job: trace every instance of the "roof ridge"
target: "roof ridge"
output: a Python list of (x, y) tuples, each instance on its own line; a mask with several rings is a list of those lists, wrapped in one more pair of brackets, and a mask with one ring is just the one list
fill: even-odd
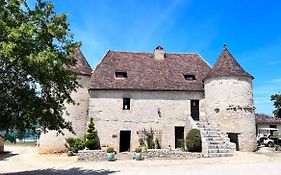
[[(185, 52), (186, 53), (182, 52), (165, 52), (165, 54), (173, 54), (182, 55), (180, 54), (185, 55), (194, 55), (198, 54), (199, 55), (197, 52), (189, 52), (191, 53)], [(108, 50), (111, 52), (127, 53), (140, 53), (153, 54), (153, 52), (143, 52), (131, 51), (127, 51), (113, 50)]]

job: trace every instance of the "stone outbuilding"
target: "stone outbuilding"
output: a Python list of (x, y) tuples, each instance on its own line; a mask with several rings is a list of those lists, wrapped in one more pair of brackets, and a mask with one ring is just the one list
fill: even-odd
[[(278, 129), (279, 134), (281, 131), (281, 118), (279, 117), (275, 117), (264, 114), (256, 114), (256, 133), (259, 134), (259, 129), (265, 128), (269, 128)], [(270, 135), (273, 135), (273, 131), (270, 131)]]
[[(236, 143), (236, 150), (253, 151), (256, 147), (256, 139), (255, 116), (253, 102), (252, 84), (253, 76), (246, 72), (233, 57), (225, 46), (214, 67), (210, 66), (198, 53), (166, 53), (162, 47), (158, 46), (152, 53), (140, 52), (108, 51), (92, 73), (90, 67), (80, 51), (74, 55), (82, 64), (77, 64), (74, 70), (80, 73), (80, 83), (84, 86), (72, 95), (79, 106), (67, 106), (66, 119), (73, 122), (78, 137), (83, 137), (87, 122), (90, 117), (94, 118), (95, 124), (101, 144), (112, 146), (119, 152), (132, 151), (139, 145), (139, 139), (143, 137), (142, 130), (152, 128), (162, 148), (170, 148), (175, 149), (180, 147), (180, 142), (185, 139), (187, 132), (193, 128), (198, 128), (201, 132), (203, 150), (210, 154), (216, 148), (222, 148), (227, 154), (232, 145), (230, 141)], [(61, 149), (64, 145), (64, 136), (57, 137), (52, 131), (41, 136), (40, 143), (41, 150), (50, 150)], [(87, 74), (83, 74), (80, 70), (87, 70)]]

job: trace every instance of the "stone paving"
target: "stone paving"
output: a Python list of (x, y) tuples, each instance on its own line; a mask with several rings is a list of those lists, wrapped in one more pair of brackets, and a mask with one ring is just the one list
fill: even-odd
[(66, 154), (56, 155), (39, 155), (36, 147), (12, 146), (5, 146), (5, 150), (11, 152), (0, 155), (0, 174), (38, 175), (36, 174), (45, 175), (53, 174), (62, 175), (68, 174), (73, 175), (91, 175), (107, 175), (111, 174), (116, 175), (127, 175), (131, 174), (136, 175), (146, 174), (153, 175), (153, 174), (162, 175), (175, 174), (180, 175), (184, 174), (195, 175), (252, 175), (261, 174), (280, 175), (281, 169), (280, 162), (281, 164), (281, 154), (270, 151), (265, 151), (257, 153), (235, 152), (234, 157), (204, 158), (185, 160), (146, 160), (142, 161), (128, 160), (121, 160), (113, 162), (109, 162), (105, 161), (101, 162), (83, 162), (77, 161), (77, 157), (67, 157)]

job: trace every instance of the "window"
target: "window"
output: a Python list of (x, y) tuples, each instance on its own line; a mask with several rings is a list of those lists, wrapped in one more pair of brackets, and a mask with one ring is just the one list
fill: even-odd
[(127, 78), (127, 72), (121, 71), (117, 72), (115, 72), (115, 77), (118, 78)]
[(130, 98), (123, 98), (123, 110), (130, 110)]
[(184, 78), (187, 80), (196, 80), (195, 75), (191, 74), (184, 74)]

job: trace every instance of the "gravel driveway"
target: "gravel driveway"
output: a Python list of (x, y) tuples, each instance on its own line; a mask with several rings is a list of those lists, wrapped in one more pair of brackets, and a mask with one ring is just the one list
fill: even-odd
[(205, 158), (189, 160), (159, 160), (155, 161), (147, 160), (142, 161), (126, 160), (111, 162), (78, 162), (76, 157), (68, 157), (64, 154), (60, 155), (39, 155), (36, 147), (20, 146), (6, 146), (5, 150), (11, 152), (0, 155), (0, 174), (7, 174), (32, 175), (66, 174), (77, 175), (110, 175), (108, 174), (117, 175), (138, 175), (145, 174), (168, 175), (173, 174), (182, 175), (186, 174), (191, 175), (253, 175), (260, 174), (281, 175), (281, 154), (279, 153), (266, 152), (260, 153), (254, 153), (236, 152), (234, 157), (218, 158)]

